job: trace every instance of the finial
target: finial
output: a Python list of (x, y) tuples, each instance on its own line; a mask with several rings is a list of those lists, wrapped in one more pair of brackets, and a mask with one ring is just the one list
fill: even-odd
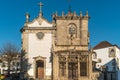
[(64, 17), (64, 11), (62, 11), (62, 17)]
[(26, 22), (30, 22), (29, 21), (30, 16), (29, 13), (24, 14), (26, 15)]
[(74, 11), (74, 16), (78, 16), (76, 14), (76, 11)]
[(38, 5), (40, 6), (40, 9), (39, 16), (42, 17), (42, 7), (43, 5), (41, 1)]
[(80, 17), (82, 17), (82, 11), (80, 11)]
[(88, 11), (86, 11), (86, 17), (88, 17)]
[[(52, 22), (55, 23), (55, 14), (56, 13), (52, 14)], [(54, 25), (54, 24), (53, 23), (53, 25)]]
[(52, 14), (52, 18), (56, 17), (55, 16), (55, 14)]

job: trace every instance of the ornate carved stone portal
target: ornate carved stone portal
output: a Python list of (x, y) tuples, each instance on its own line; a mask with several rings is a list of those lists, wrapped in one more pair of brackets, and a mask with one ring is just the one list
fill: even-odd
[(81, 52), (77, 53), (79, 52), (65, 52), (61, 53), (58, 53), (59, 59), (59, 64), (58, 62), (59, 66), (59, 74), (60, 78), (66, 77), (67, 78), (68, 76), (68, 80), (78, 80), (79, 76), (83, 76), (84, 77), (88, 75), (88, 66), (87, 66), (89, 61), (87, 60), (89, 60), (88, 55), (84, 54), (86, 53)]

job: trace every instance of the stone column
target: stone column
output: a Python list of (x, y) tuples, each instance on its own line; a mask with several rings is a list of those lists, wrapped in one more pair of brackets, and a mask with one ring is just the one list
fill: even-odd
[(44, 58), (44, 79), (46, 79), (46, 60)]
[(88, 69), (87, 73), (89, 76), (89, 78), (91, 78), (93, 73), (92, 70), (92, 59), (91, 55), (92, 57), (91, 53), (89, 54), (88, 55), (87, 63), (88, 67), (87, 65), (87, 71)]
[(35, 58), (33, 63), (34, 67), (33, 69), (34, 71), (34, 76), (33, 77), (35, 80), (36, 76), (36, 61)]
[(79, 55), (78, 56), (78, 80), (79, 80), (80, 76), (80, 66)]
[(68, 80), (68, 55), (66, 55), (66, 79)]
[(59, 73), (59, 68), (58, 59), (59, 59), (57, 55), (54, 53), (53, 54), (53, 80), (59, 80), (59, 75), (58, 77)]

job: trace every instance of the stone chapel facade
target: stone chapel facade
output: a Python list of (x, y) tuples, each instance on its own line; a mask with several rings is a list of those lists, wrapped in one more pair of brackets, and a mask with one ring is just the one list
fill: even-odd
[(63, 12), (61, 16), (56, 15), (58, 14), (53, 15), (53, 27), (55, 27), (55, 30), (53, 32), (53, 36), (52, 51), (53, 59), (52, 64), (53, 70), (52, 79), (55, 80), (92, 80), (92, 78), (94, 79), (95, 77), (93, 78), (92, 63), (91, 56), (92, 52), (88, 49), (89, 40), (88, 25), (89, 16), (87, 11), (85, 16), (83, 16), (81, 12), (79, 17), (74, 11), (74, 13), (70, 12), (67, 13), (69, 14), (64, 15)]
[(48, 22), (47, 20), (43, 18), (42, 13), (40, 10), (39, 16), (36, 18), (31, 22), (29, 20), (29, 16), (27, 13), (26, 18), (26, 22), (24, 26), (21, 30), (22, 34), (22, 49), (27, 53), (26, 56), (27, 60), (28, 58), (26, 65), (24, 65), (24, 68), (29, 75), (29, 76), (35, 78), (33, 79), (39, 78), (37, 79), (52, 80), (96, 80), (98, 76), (97, 77), (98, 73), (93, 72), (92, 69), (92, 57), (91, 59), (92, 52), (88, 49), (89, 41), (88, 23), (89, 17), (88, 13), (87, 11), (85, 16), (82, 15), (82, 11), (79, 16), (74, 12), (67, 11), (69, 12), (66, 14), (65, 15), (62, 11), (62, 15), (60, 16), (57, 15), (57, 13), (52, 15), (52, 23)]

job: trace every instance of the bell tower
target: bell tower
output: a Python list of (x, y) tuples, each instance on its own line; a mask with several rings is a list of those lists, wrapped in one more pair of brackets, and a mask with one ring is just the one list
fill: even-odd
[(88, 11), (86, 11), (86, 15), (84, 16), (83, 16), (81, 11), (79, 15), (77, 15), (75, 11), (73, 13), (69, 11), (68, 14), (65, 15), (63, 11), (61, 16), (56, 15), (58, 14), (56, 12), (53, 16), (53, 27), (56, 29), (53, 32), (53, 39), (52, 43), (53, 45), (52, 49), (53, 59), (52, 64), (53, 72), (53, 80), (86, 80), (90, 80), (92, 71), (92, 62), (90, 52), (88, 49), (89, 40), (88, 29), (88, 21), (90, 17), (88, 15)]
[(58, 29), (56, 29), (56, 33), (55, 37), (56, 35), (56, 40), (55, 44), (61, 46), (67, 45), (70, 46), (70, 45), (75, 46), (75, 45), (78, 46), (88, 46), (88, 41), (89, 43), (88, 37), (89, 39), (88, 32), (88, 18), (89, 20), (88, 12), (86, 12), (86, 16), (82, 16), (82, 14), (81, 12), (79, 18), (74, 11), (74, 13), (69, 12), (65, 17), (63, 13), (62, 16), (60, 16), (54, 15), (55, 25), (57, 26), (54, 26)]

